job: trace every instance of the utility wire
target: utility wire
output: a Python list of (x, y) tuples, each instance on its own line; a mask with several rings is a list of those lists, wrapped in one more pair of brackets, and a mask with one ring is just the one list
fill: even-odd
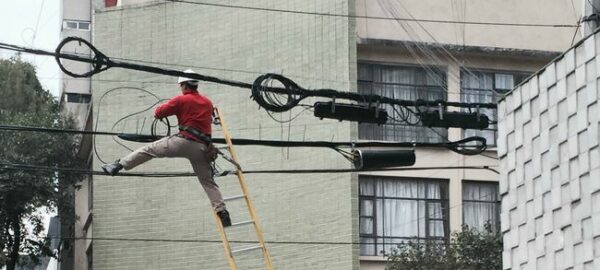
[[(140, 242), (163, 242), (186, 243), (207, 243), (222, 244), (222, 240), (198, 239), (176, 239), (154, 238), (138, 238), (116, 237), (68, 237), (46, 236), (45, 239), (72, 240), (81, 240), (104, 241)], [(337, 241), (288, 241), (268, 240), (264, 243), (271, 244), (302, 245), (350, 245), (375, 244), (371, 242)], [(420, 242), (410, 242), (408, 238), (406, 242), (394, 243), (389, 245), (424, 245), (428, 243)], [(258, 241), (244, 240), (229, 240), (230, 243), (245, 244), (255, 244), (259, 243)], [(431, 242), (428, 244), (453, 245), (460, 245), (456, 243), (436, 242)]]
[(451, 24), (477, 25), (498, 26), (530, 27), (541, 27), (564, 28), (571, 28), (576, 27), (576, 25), (562, 24), (545, 24), (523, 23), (484, 22), (470, 21), (435, 20), (431, 19), (403, 18), (395, 18), (376, 16), (353, 15), (317, 12), (313, 12), (294, 10), (255, 7), (224, 4), (202, 2), (182, 0), (165, 0), (166, 2), (183, 3), (188, 4), (208, 6), (230, 8), (252, 10), (260, 11), (277, 12), (295, 14), (309, 15), (333, 17), (365, 19), (382, 20), (396, 20), (412, 22), (440, 23)]
[[(426, 167), (406, 167), (388, 168), (366, 169), (359, 170), (353, 169), (305, 169), (283, 170), (243, 170), (243, 174), (306, 174), (329, 173), (341, 173), (364, 172), (399, 171), (415, 171), (438, 170), (487, 170), (499, 174), (499, 172), (491, 167), (497, 167), (494, 165), (485, 165), (483, 166), (448, 166)], [(70, 168), (47, 166), (7, 163), (0, 163), (0, 171), (5, 170), (32, 171), (39, 171), (58, 172), (91, 175), (101, 175), (106, 176), (106, 172), (85, 169)], [(129, 177), (166, 178), (173, 177), (185, 177), (198, 176), (193, 172), (145, 172), (133, 173), (121, 172), (118, 176)], [(235, 174), (238, 171), (228, 170), (215, 175), (218, 177), (222, 177)]]
[[(253, 84), (194, 73), (185, 73), (181, 71), (112, 60), (103, 54), (90, 43), (83, 39), (75, 37), (68, 37), (59, 44), (55, 52), (29, 48), (0, 42), (0, 49), (4, 49), (41, 55), (54, 56), (62, 71), (73, 77), (88, 77), (114, 67), (172, 76), (180, 76), (235, 87), (252, 89), (252, 98), (262, 107), (273, 112), (283, 112), (295, 107), (300, 101), (308, 97), (315, 97), (334, 98), (352, 100), (357, 102), (382, 103), (403, 106), (439, 106), (437, 105), (473, 108), (497, 108), (495, 103), (472, 103), (450, 102), (443, 100), (430, 101), (420, 100), (415, 101), (409, 100), (400, 100), (378, 95), (367, 95), (350, 92), (343, 92), (331, 89), (304, 89), (291, 80), (279, 74), (266, 74), (258, 77)], [(78, 42), (88, 46), (95, 56), (89, 57), (65, 53), (61, 53), (62, 47), (71, 42)], [(89, 63), (92, 65), (92, 70), (82, 74), (76, 74), (66, 69), (60, 59), (66, 59), (74, 61)], [(274, 93), (287, 96), (286, 102), (282, 104), (269, 103), (269, 99), (265, 99), (265, 95)], [(267, 86), (274, 82), (282, 84), (285, 88), (276, 88)]]
[[(485, 150), (485, 138), (479, 137), (470, 137), (458, 141), (437, 143), (419, 142), (382, 142), (378, 141), (360, 142), (341, 142), (319, 141), (288, 141), (266, 140), (244, 139), (232, 139), (233, 145), (258, 145), (276, 147), (321, 147), (326, 148), (349, 147), (442, 147), (447, 148), (461, 154), (461, 148), (467, 149), (472, 148), (470, 151), (480, 151)], [(125, 139), (129, 138), (152, 139), (160, 139), (162, 136), (144, 135), (137, 134), (84, 130), (62, 129), (25, 126), (5, 125), (0, 125), (0, 131), (19, 131), (36, 132), (59, 133), (79, 134), (90, 135), (99, 135), (118, 136)], [(212, 138), (213, 143), (224, 144), (226, 139), (221, 138)], [(472, 142), (479, 142), (481, 145), (467, 145)]]

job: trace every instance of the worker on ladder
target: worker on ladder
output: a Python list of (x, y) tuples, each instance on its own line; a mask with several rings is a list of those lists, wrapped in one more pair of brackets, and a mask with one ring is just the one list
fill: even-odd
[[(173, 157), (187, 158), (191, 163), (193, 169), (211, 202), (212, 206), (219, 217), (224, 227), (231, 226), (231, 221), (218, 185), (214, 182), (211, 164), (213, 157), (208, 148), (211, 143), (211, 130), (213, 106), (209, 98), (197, 92), (198, 80), (184, 77), (179, 77), (178, 81), (182, 94), (174, 97), (165, 103), (157, 107), (154, 113), (155, 118), (161, 118), (176, 115), (179, 125), (180, 133), (166, 137), (140, 148), (119, 160), (102, 166), (105, 173), (112, 176), (116, 175), (121, 169), (130, 170), (137, 166), (154, 158)], [(184, 73), (195, 73), (188, 69)]]

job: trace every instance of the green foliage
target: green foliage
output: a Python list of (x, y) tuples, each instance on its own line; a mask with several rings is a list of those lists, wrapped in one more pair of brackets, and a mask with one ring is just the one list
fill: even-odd
[[(20, 254), (27, 254), (34, 262), (45, 252), (46, 243), (39, 237), (45, 230), (38, 209), (45, 206), (49, 209), (57, 209), (62, 221), (70, 225), (74, 221), (72, 190), (75, 183), (81, 179), (81, 175), (23, 169), (16, 170), (0, 167), (0, 267), (6, 265), (8, 270), (13, 268)], [(74, 121), (62, 114), (58, 102), (46, 91), (41, 86), (36, 77), (34, 67), (18, 59), (0, 60), (0, 124), (46, 127), (53, 128), (74, 128)], [(0, 131), (0, 163), (7, 163), (78, 168), (82, 166), (82, 162), (77, 158), (77, 140), (73, 135), (65, 134), (36, 133), (12, 131)], [(31, 231), (25, 229), (25, 224), (29, 224)]]
[(452, 270), (456, 269), (469, 270), (498, 270), (502, 269), (502, 238), (501, 234), (493, 232), (489, 223), (483, 232), (472, 229), (465, 226), (461, 231), (453, 233), (449, 243), (434, 241), (428, 241), (420, 243), (409, 242), (408, 244), (398, 246), (387, 259), (386, 270)]

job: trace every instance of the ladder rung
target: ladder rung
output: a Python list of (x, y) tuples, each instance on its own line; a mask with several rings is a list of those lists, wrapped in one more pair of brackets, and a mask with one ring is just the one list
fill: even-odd
[(237, 250), (233, 250), (232, 253), (236, 253), (246, 251), (257, 249), (259, 249), (263, 247), (260, 245), (256, 246), (252, 246), (244, 248), (239, 249)]
[(223, 198), (225, 199), (222, 200), (227, 201), (235, 200), (238, 199), (243, 198), (246, 196), (243, 194), (239, 195)]
[(246, 220), (248, 221), (244, 221), (231, 224), (231, 227), (243, 225), (255, 223), (254, 222), (253, 220)]

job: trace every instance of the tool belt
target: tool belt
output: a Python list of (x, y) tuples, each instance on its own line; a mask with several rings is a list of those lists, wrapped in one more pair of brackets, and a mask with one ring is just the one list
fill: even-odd
[(203, 133), (199, 130), (195, 128), (187, 126), (181, 125), (179, 125), (179, 130), (188, 132), (197, 139), (205, 143), (207, 147), (206, 153), (206, 158), (211, 162), (215, 161), (218, 155), (219, 151), (214, 145), (210, 136)]

